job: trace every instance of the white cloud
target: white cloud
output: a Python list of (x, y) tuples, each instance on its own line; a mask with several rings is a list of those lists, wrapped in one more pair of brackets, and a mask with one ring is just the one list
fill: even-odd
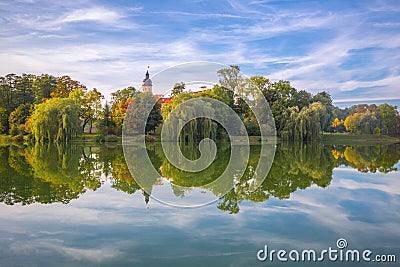
[(93, 7), (95, 8), (81, 9), (75, 10), (72, 12), (68, 14), (63, 18), (62, 17), (61, 22), (65, 22), (66, 23), (70, 22), (87, 21), (95, 21), (107, 23), (113, 23), (117, 21), (123, 17), (123, 15), (122, 14), (112, 10), (106, 8), (100, 7)]

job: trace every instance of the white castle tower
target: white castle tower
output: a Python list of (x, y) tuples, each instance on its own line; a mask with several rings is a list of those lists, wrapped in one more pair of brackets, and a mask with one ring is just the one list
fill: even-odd
[(148, 70), (147, 70), (145, 75), (145, 79), (143, 81), (142, 86), (142, 90), (143, 92), (147, 92), (152, 93), (152, 82), (150, 78), (150, 76)]

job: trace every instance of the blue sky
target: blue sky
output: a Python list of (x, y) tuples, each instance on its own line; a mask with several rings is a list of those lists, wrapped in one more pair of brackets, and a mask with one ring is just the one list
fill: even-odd
[(91, 88), (96, 87), (108, 97), (110, 92), (132, 85), (139, 88), (148, 64), (152, 74), (174, 65), (191, 61), (208, 61), (239, 65), (245, 75), (266, 75), (273, 81), (281, 79), (288, 80), (298, 89), (314, 92), (328, 90), (336, 101), (400, 99), (400, 1), (281, 1), (265, 0), (241, 1), (237, 0), (217, 1), (110, 1), (88, 0), (77, 1), (39, 0), (2, 1), (0, 3), (0, 75), (11, 73), (49, 73), (55, 75), (68, 75)]

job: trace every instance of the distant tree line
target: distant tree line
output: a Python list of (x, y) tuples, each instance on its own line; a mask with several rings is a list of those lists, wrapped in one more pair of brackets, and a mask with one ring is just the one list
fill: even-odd
[[(330, 94), (324, 91), (313, 95), (305, 90), (297, 90), (287, 81), (272, 82), (263, 76), (242, 77), (239, 66), (231, 66), (218, 71), (219, 81), (214, 87), (195, 94), (187, 91), (183, 82), (178, 83), (172, 88), (171, 101), (162, 105), (156, 102), (147, 121), (145, 133), (155, 132), (156, 129), (175, 107), (186, 100), (197, 97), (207, 97), (219, 100), (233, 109), (243, 121), (249, 135), (260, 135), (260, 126), (247, 100), (254, 98), (255, 91), (261, 92), (269, 104), (275, 123), (277, 134), (282, 140), (299, 141), (319, 140), (324, 132), (349, 132), (357, 134), (400, 134), (400, 117), (396, 106), (384, 104), (378, 106), (362, 104), (343, 109), (333, 106)], [(129, 87), (113, 92), (111, 101), (102, 104), (103, 95), (95, 88), (88, 90), (86, 86), (68, 76), (57, 77), (47, 74), (38, 75), (28, 74), (9, 74), (0, 78), (0, 134), (9, 134), (21, 139), (25, 138), (37, 141), (48, 141), (65, 142), (79, 135), (85, 130), (91, 133), (95, 125), (97, 133), (105, 135), (121, 135), (125, 115), (130, 104), (136, 107), (132, 110), (138, 113), (155, 100), (151, 94), (140, 92), (133, 87)], [(210, 119), (200, 118), (190, 122), (186, 125), (181, 137), (193, 141), (205, 138), (222, 138), (227, 135), (222, 126)], [(213, 106), (203, 106), (212, 112)]]
[(355, 105), (349, 108), (342, 110), (338, 113), (340, 117), (336, 117), (331, 126), (336, 130), (340, 132), (346, 131), (357, 134), (373, 134), (377, 135), (384, 134), (392, 134), (396, 135), (400, 133), (400, 117), (396, 106), (393, 106), (386, 103), (378, 106), (374, 104), (369, 105), (363, 104)]

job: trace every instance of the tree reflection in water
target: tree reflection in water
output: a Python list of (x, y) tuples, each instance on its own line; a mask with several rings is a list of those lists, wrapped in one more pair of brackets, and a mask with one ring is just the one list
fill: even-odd
[[(251, 183), (260, 154), (260, 146), (252, 144), (250, 156), (247, 167), (243, 176), (235, 182), (234, 188), (224, 196), (214, 188), (207, 188), (207, 184), (221, 174), (229, 161), (230, 147), (226, 144), (219, 145), (218, 152), (214, 163), (200, 173), (185, 172), (171, 165), (165, 157), (159, 144), (150, 146), (146, 150), (155, 168), (159, 171), (160, 177), (154, 177), (144, 185), (147, 192), (151, 192), (152, 188), (159, 185), (162, 181), (161, 177), (172, 180), (172, 189), (177, 197), (183, 197), (186, 193), (174, 185), (187, 186), (196, 186), (211, 190), (216, 196), (221, 197), (217, 203), (217, 207), (230, 213), (239, 213), (241, 201), (262, 202), (272, 197), (280, 199), (288, 199), (292, 193), (300, 189), (305, 189), (313, 185), (324, 187), (329, 186), (334, 168), (342, 165), (354, 168), (361, 172), (380, 172), (385, 173), (397, 171), (396, 165), (400, 159), (400, 145), (356, 146), (324, 146), (320, 144), (304, 144), (282, 143), (277, 146), (275, 157), (270, 172), (260, 187), (256, 191), (251, 191)], [(95, 190), (101, 187), (105, 179), (110, 182), (112, 188), (129, 194), (133, 194), (138, 191), (142, 192), (147, 204), (149, 197), (136, 182), (134, 176), (144, 175), (140, 169), (129, 171), (121, 146), (98, 146), (94, 147), (71, 144), (67, 146), (51, 144), (42, 145), (38, 144), (31, 146), (0, 146), (0, 201), (8, 205), (19, 203), (23, 205), (34, 203), (68, 203), (73, 199), (77, 198), (88, 190)], [(183, 154), (194, 160), (200, 155), (196, 145), (182, 147)], [(132, 149), (130, 157), (140, 159), (135, 153), (140, 153), (144, 151)]]

